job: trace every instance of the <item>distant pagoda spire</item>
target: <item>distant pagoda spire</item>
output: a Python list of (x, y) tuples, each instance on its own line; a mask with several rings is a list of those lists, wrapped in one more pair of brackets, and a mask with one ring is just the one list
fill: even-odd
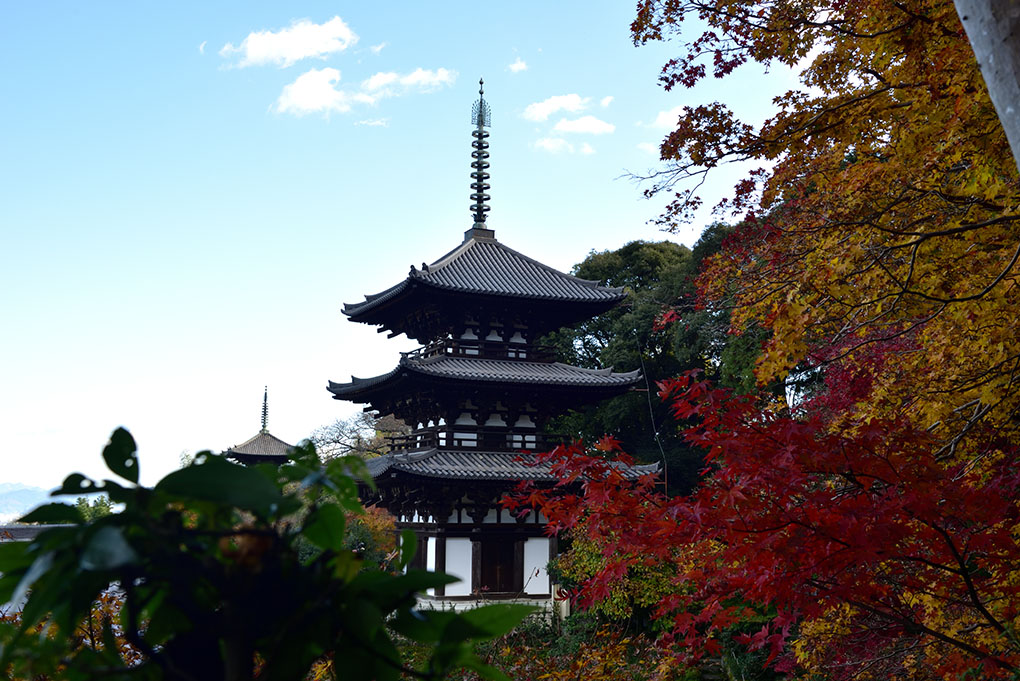
[(264, 396), (262, 410), (262, 433), (268, 433), (268, 388), (269, 387), (265, 386), (264, 391)]
[(474, 216), (474, 229), (486, 229), (486, 213), (491, 209), (486, 203), (491, 197), (486, 193), (490, 186), (487, 181), (490, 176), (487, 170), (489, 166), (488, 138), (489, 134), (484, 128), (491, 127), (491, 111), (489, 105), (484, 99), (483, 79), (479, 79), (479, 99), (474, 102), (472, 109), (472, 123), (476, 126), (472, 133), (474, 139), (472, 143), (473, 151), (471, 195), (473, 202), (471, 209)]

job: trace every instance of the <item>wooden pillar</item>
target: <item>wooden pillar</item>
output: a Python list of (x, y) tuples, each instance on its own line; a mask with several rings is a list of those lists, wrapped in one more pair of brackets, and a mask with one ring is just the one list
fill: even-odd
[(524, 547), (525, 539), (519, 538), (514, 541), (513, 570), (513, 591), (520, 594), (524, 588)]
[(482, 583), (482, 550), (480, 537), (474, 535), (471, 539), (472, 554), (471, 569), (471, 574), (472, 590), (480, 590)]

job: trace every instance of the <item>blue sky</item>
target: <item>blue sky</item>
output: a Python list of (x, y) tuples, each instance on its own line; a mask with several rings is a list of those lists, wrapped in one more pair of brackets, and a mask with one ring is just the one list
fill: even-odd
[[(150, 483), (177, 466), (181, 453), (230, 447), (258, 432), (263, 385), (270, 386), (270, 431), (291, 443), (357, 408), (329, 399), (325, 382), (386, 372), (410, 343), (346, 321), (340, 307), (398, 282), (413, 264), (431, 261), (457, 245), (470, 224), (470, 110), (482, 76), (493, 113), (490, 225), (503, 243), (565, 271), (594, 250), (614, 249), (633, 239), (694, 241), (710, 214), (684, 234), (665, 235), (648, 224), (664, 203), (642, 200), (639, 186), (622, 176), (657, 167), (657, 147), (681, 105), (721, 99), (755, 119), (764, 117), (771, 97), (792, 85), (790, 75), (745, 68), (734, 80), (667, 94), (656, 76), (677, 45), (633, 46), (630, 40), (631, 2), (495, 3), (6, 3), (0, 6), (0, 129), (0, 320), (0, 426), (3, 430), (4, 480), (51, 487), (73, 470), (103, 475), (100, 450), (114, 427), (126, 425), (139, 441), (143, 479)], [(717, 198), (740, 173), (737, 169), (706, 193)]]

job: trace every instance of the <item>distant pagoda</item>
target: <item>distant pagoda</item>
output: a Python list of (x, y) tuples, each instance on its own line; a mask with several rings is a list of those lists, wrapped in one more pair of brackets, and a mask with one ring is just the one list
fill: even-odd
[(268, 388), (266, 387), (264, 393), (264, 397), (262, 409), (262, 427), (258, 434), (241, 444), (224, 451), (222, 455), (245, 465), (253, 465), (259, 463), (267, 463), (282, 464), (290, 460), (289, 452), (293, 447), (268, 432)]
[[(573, 408), (621, 394), (641, 380), (639, 372), (615, 373), (609, 369), (591, 370), (552, 361), (551, 354), (535, 343), (543, 334), (603, 313), (625, 299), (624, 291), (556, 271), (500, 243), (485, 223), (488, 209), (488, 131), (490, 110), (481, 88), (473, 109), (472, 212), (475, 220), (460, 245), (430, 265), (414, 268), (403, 281), (358, 303), (344, 305), (343, 313), (354, 321), (378, 326), (392, 337), (402, 333), (424, 344), (416, 351), (403, 353), (395, 369), (383, 375), (327, 385), (334, 398), (370, 405), (365, 409), (397, 416), (413, 429), (409, 435), (393, 439), (391, 453), (366, 461), (377, 488), (373, 498), (397, 517), (399, 527), (412, 529), (418, 538), (418, 566), (450, 573), (462, 580), (429, 595), (448, 600), (509, 597), (551, 598), (551, 584), (544, 567), (556, 551), (555, 542), (543, 534), (544, 520), (533, 513), (519, 519), (499, 507), (499, 499), (521, 481), (554, 482), (549, 466), (534, 466), (534, 453), (554, 448), (561, 440), (543, 433), (548, 420)], [(626, 469), (629, 476), (656, 471), (654, 465)]]

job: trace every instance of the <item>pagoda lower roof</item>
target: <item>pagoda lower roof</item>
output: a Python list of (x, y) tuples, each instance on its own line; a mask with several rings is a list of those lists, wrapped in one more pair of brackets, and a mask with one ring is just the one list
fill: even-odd
[(511, 384), (550, 387), (591, 388), (628, 388), (640, 380), (640, 371), (617, 373), (610, 368), (597, 370), (583, 368), (561, 363), (550, 363), (463, 357), (436, 356), (423, 359), (403, 354), (397, 368), (385, 374), (369, 378), (352, 377), (351, 383), (329, 382), (328, 389), (336, 399), (351, 399), (357, 401), (359, 396), (396, 387), (401, 382), (411, 379), (469, 384)]
[[(443, 450), (434, 448), (420, 451), (385, 455), (365, 461), (370, 475), (376, 480), (389, 475), (402, 474), (435, 479), (448, 480), (516, 482), (525, 481), (552, 482), (559, 479), (552, 473), (552, 463), (537, 463), (536, 453), (488, 452), (472, 450)], [(660, 470), (659, 463), (629, 466), (620, 462), (613, 462), (626, 479), (636, 479), (642, 475), (657, 474)]]
[[(435, 262), (420, 269), (413, 267), (405, 280), (379, 293), (367, 296), (364, 302), (345, 304), (343, 310), (352, 320), (372, 324), (392, 324), (393, 312), (385, 313), (384, 308), (402, 307), (401, 301), (435, 296), (436, 292), (460, 293), (475, 296), (493, 296), (511, 299), (575, 303), (609, 308), (625, 298), (624, 289), (601, 286), (597, 281), (581, 279), (558, 271), (501, 244), (494, 237), (477, 234), (480, 230), (469, 230), (469, 235), (461, 245)], [(421, 308), (420, 303), (408, 307)]]

